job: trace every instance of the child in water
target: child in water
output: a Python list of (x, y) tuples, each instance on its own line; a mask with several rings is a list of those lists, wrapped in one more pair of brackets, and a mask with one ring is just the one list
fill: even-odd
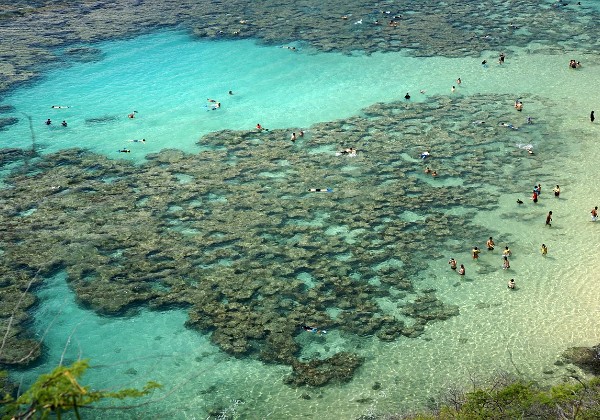
[(548, 252), (548, 249), (546, 245), (544, 244), (542, 244), (541, 247), (541, 254), (544, 256), (546, 256)]

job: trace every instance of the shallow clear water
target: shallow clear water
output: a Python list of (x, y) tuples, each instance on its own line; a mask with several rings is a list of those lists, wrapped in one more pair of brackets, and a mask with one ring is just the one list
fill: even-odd
[[(430, 95), (474, 95), (480, 93), (507, 93), (523, 99), (526, 111), (518, 113), (506, 102), (506, 120), (520, 126), (528, 114), (534, 117), (533, 129), (515, 132), (514, 143), (533, 143), (539, 157), (533, 158), (535, 179), (521, 179), (525, 164), (521, 159), (497, 169), (506, 182), (496, 209), (477, 212), (475, 222), (494, 230), (498, 248), (492, 254), (484, 251), (478, 263), (470, 260), (471, 245), (455, 238), (463, 250), (457, 253), (452, 244), (432, 243), (432, 258), (425, 259), (415, 285), (420, 289), (435, 288), (442, 301), (460, 306), (460, 316), (426, 326), (426, 333), (418, 339), (401, 338), (386, 344), (374, 337), (356, 337), (333, 330), (324, 337), (300, 334), (304, 355), (329, 355), (349, 347), (368, 359), (350, 383), (317, 389), (291, 388), (281, 383), (290, 368), (230, 357), (211, 344), (207, 337), (183, 327), (187, 315), (181, 310), (156, 312), (146, 310), (127, 318), (103, 317), (78, 306), (61, 273), (49, 280), (40, 292), (34, 327), (39, 337), (43, 335), (47, 354), (38, 368), (12, 374), (25, 384), (63, 359), (90, 358), (94, 367), (85, 378), (96, 387), (138, 386), (151, 379), (166, 386), (165, 399), (128, 413), (116, 412), (115, 417), (205, 418), (213, 408), (235, 412), (246, 418), (351, 418), (365, 413), (395, 411), (422, 405), (450, 383), (466, 381), (470, 374), (487, 375), (499, 368), (540, 378), (567, 346), (597, 344), (600, 335), (596, 327), (600, 290), (592, 284), (600, 266), (597, 260), (597, 228), (588, 221), (589, 209), (599, 203), (600, 187), (596, 180), (600, 153), (594, 143), (599, 132), (588, 121), (589, 112), (598, 102), (599, 58), (574, 54), (585, 66), (576, 72), (567, 69), (568, 57), (535, 54), (535, 46), (508, 56), (506, 65), (496, 65), (494, 52), (477, 59), (412, 58), (397, 54), (350, 56), (258, 46), (249, 41), (211, 43), (194, 41), (181, 33), (164, 32), (131, 40), (102, 44), (106, 59), (96, 63), (78, 64), (47, 74), (43, 81), (13, 93), (3, 101), (16, 107), (18, 114), (32, 116), (36, 146), (48, 152), (71, 147), (84, 147), (110, 156), (142, 161), (145, 154), (172, 147), (196, 153), (199, 136), (221, 129), (251, 129), (258, 123), (269, 128), (309, 129), (313, 123), (351, 116), (372, 103), (399, 100), (409, 91), (413, 101), (427, 101)], [(31, 133), (25, 119), (0, 134), (1, 147), (31, 147)], [(352, 240), (345, 226), (327, 226), (327, 217), (317, 217), (305, 223), (322, 223), (325, 235), (337, 235)], [(459, 281), (446, 262), (451, 255), (467, 266), (466, 281)], [(508, 243), (514, 254), (509, 272), (502, 271), (498, 250)], [(545, 188), (537, 208), (526, 199), (531, 186), (539, 181)], [(382, 299), (380, 306), (399, 317), (395, 301)], [(556, 215), (552, 228), (544, 227), (543, 220), (548, 209)], [(551, 198), (550, 187), (558, 183), (564, 189), (560, 199)], [(206, 97), (222, 101), (220, 110), (208, 110)], [(495, 188), (479, 184), (480, 191), (495, 200)], [(514, 276), (520, 289), (510, 293), (504, 285)], [(541, 97), (542, 106), (528, 108), (527, 97)], [(350, 178), (361, 165), (359, 158), (346, 167)], [(539, 254), (540, 243), (547, 243), (551, 251), (545, 259)], [(462, 185), (461, 179), (446, 179), (446, 187)], [(421, 216), (407, 212), (399, 217), (414, 221)], [(146, 137), (145, 145), (126, 141)], [(131, 154), (116, 153), (121, 147), (131, 148)], [(525, 198), (523, 207), (516, 206), (515, 197)], [(467, 111), (462, 122), (477, 119)], [(89, 119), (108, 117), (106, 122), (89, 122)], [(70, 124), (66, 129), (58, 125), (63, 118)], [(491, 63), (486, 68), (479, 64), (484, 57)], [(132, 110), (138, 111), (134, 120), (126, 117)], [(43, 125), (46, 118), (54, 120), (51, 127)], [(71, 106), (55, 111), (50, 105)], [(310, 286), (314, 280), (307, 276), (302, 279)], [(312, 396), (310, 400), (300, 398), (305, 392)], [(317, 153), (331, 153), (335, 146)], [(379, 381), (381, 390), (371, 389)]]

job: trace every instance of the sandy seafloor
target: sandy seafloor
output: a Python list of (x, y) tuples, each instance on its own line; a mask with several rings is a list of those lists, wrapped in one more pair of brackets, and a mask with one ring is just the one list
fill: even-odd
[[(504, 178), (503, 189), (480, 184), (481, 195), (490, 194), (495, 208), (478, 211), (472, 222), (493, 231), (498, 246), (509, 244), (513, 252), (510, 271), (502, 271), (498, 249), (492, 255), (484, 250), (479, 262), (470, 261), (471, 241), (455, 251), (462, 238), (452, 238), (446, 243), (431, 242), (433, 258), (422, 258), (420, 271), (412, 280), (418, 290), (433, 288), (444, 303), (458, 305), (461, 315), (429, 324), (419, 338), (401, 337), (392, 342), (330, 330), (326, 336), (298, 334), (304, 357), (317, 358), (341, 350), (355, 351), (366, 359), (350, 382), (317, 388), (284, 386), (289, 367), (229, 356), (210, 343), (209, 335), (184, 328), (185, 311), (142, 311), (130, 317), (106, 317), (78, 305), (60, 272), (34, 291), (40, 302), (31, 312), (30, 328), (39, 339), (45, 332), (44, 358), (33, 369), (10, 370), (13, 378), (27, 385), (33, 376), (56, 366), (68, 341), (67, 359), (83, 356), (97, 366), (85, 377), (93, 387), (138, 386), (148, 379), (164, 384), (165, 389), (152, 395), (156, 402), (126, 411), (89, 411), (90, 418), (205, 418), (211, 415), (226, 418), (346, 418), (413, 410), (424, 406), (452, 384), (468, 384), (471, 377), (484, 378), (500, 370), (549, 383), (562, 380), (567, 370), (553, 364), (567, 347), (596, 345), (600, 338), (597, 321), (600, 310), (598, 223), (590, 223), (590, 209), (600, 202), (598, 123), (590, 124), (589, 111), (600, 108), (600, 59), (585, 48), (553, 54), (539, 44), (509, 48), (505, 65), (496, 64), (497, 51), (482, 51), (480, 57), (450, 58), (437, 57), (413, 58), (400, 53), (348, 56), (337, 53), (321, 53), (307, 46), (297, 52), (247, 41), (197, 41), (180, 32), (161, 32), (135, 39), (93, 44), (105, 52), (102, 60), (48, 71), (42, 79), (4, 94), (0, 103), (14, 105), (17, 113), (31, 115), (40, 152), (49, 153), (72, 147), (85, 147), (115, 159), (124, 157), (115, 151), (123, 146), (133, 149), (125, 158), (141, 164), (145, 155), (169, 147), (197, 153), (199, 136), (221, 129), (249, 130), (259, 121), (273, 129), (303, 127), (310, 134), (312, 124), (351, 116), (372, 103), (401, 101), (408, 90), (414, 102), (426, 102), (437, 96), (508, 95), (523, 99), (525, 110), (518, 114), (506, 100), (506, 120), (522, 127), (526, 116), (533, 116), (533, 124), (514, 133), (514, 144), (534, 144), (535, 155), (489, 161)], [(0, 132), (0, 147), (29, 147), (30, 126), (24, 120)], [(468, 267), (467, 280), (459, 282), (446, 263), (451, 255)], [(69, 119), (69, 131), (47, 130), (42, 121), (52, 116), (55, 126), (62, 117)], [(223, 97), (223, 109), (206, 111), (204, 97)], [(539, 182), (544, 190), (537, 206), (529, 200), (530, 187)], [(110, 125), (85, 125), (86, 118), (118, 116)], [(388, 313), (399, 315), (395, 301), (387, 297), (377, 302)], [(524, 160), (533, 160), (535, 178), (522, 179)], [(73, 107), (50, 115), (50, 105), (65, 103)], [(566, 67), (570, 58), (581, 60), (583, 67), (574, 71)], [(134, 108), (140, 112), (134, 126), (124, 116)], [(148, 143), (140, 146), (123, 140), (148, 136)], [(513, 276), (519, 288), (511, 293), (504, 285)], [(554, 212), (553, 227), (543, 226), (547, 211)], [(543, 242), (550, 247), (548, 257), (542, 257), (538, 249)], [(550, 189), (560, 183), (561, 197), (555, 200)], [(202, 83), (194, 83), (193, 71), (203, 76)], [(442, 177), (448, 189), (460, 185)], [(471, 122), (474, 116), (465, 112), (462, 122)], [(528, 98), (536, 98), (536, 108), (528, 107)], [(168, 71), (169, 53), (175, 71)], [(521, 207), (515, 203), (517, 197), (526, 201)], [(484, 58), (489, 62), (486, 69), (479, 64)], [(416, 172), (424, 183), (432, 180)], [(224, 94), (234, 88), (233, 98)]]

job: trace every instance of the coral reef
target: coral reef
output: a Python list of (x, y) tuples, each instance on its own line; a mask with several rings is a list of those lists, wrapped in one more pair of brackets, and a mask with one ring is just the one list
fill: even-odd
[(594, 375), (600, 375), (600, 345), (592, 347), (575, 347), (569, 348), (563, 353), (559, 364), (564, 363), (570, 363), (579, 367), (585, 371)]
[[(252, 2), (233, 0), (225, 2), (200, 2), (189, 0), (113, 0), (109, 2), (92, 0), (42, 0), (34, 2), (0, 0), (0, 21), (3, 27), (0, 37), (0, 54), (4, 58), (0, 64), (0, 91), (36, 76), (41, 64), (60, 65), (74, 61), (102, 59), (100, 53), (80, 45), (102, 40), (133, 36), (166, 27), (186, 30), (199, 38), (216, 39), (252, 38), (268, 44), (283, 44), (291, 42), (323, 51), (335, 51), (349, 54), (400, 51), (422, 56), (479, 57), (482, 51), (501, 51), (508, 45), (526, 47), (537, 42), (539, 49), (555, 52), (583, 51), (582, 38), (592, 54), (600, 48), (600, 28), (592, 23), (598, 21), (598, 12), (585, 6), (565, 7), (561, 3), (541, 3), (537, 0), (521, 0), (518, 7), (504, 0), (491, 0), (473, 3), (456, 0), (439, 1), (435, 0), (407, 1), (397, 5), (385, 0), (369, 3), (337, 0), (325, 2), (314, 0), (299, 2), (289, 0)], [(62, 53), (61, 47), (73, 46)]]
[[(3, 310), (0, 314), (2, 336), (13, 313), (11, 337), (14, 353), (2, 353), (2, 364), (30, 363), (39, 353), (39, 349), (23, 360), (23, 349), (33, 349), (27, 330), (33, 290), (52, 274), (63, 270), (80, 303), (102, 314), (126, 314), (143, 305), (154, 309), (180, 307), (188, 309), (187, 327), (210, 333), (212, 341), (228, 354), (292, 366), (294, 371), (289, 383), (314, 385), (347, 380), (360, 364), (360, 356), (341, 351), (325, 361), (299, 362), (302, 346), (296, 339), (306, 325), (357, 336), (375, 335), (382, 340), (420, 336), (429, 322), (458, 315), (458, 308), (439, 301), (432, 290), (418, 291), (419, 276), (426, 261), (443, 257), (441, 243), (459, 250), (494, 233), (471, 222), (471, 214), (478, 209), (494, 208), (499, 189), (508, 193), (512, 187), (504, 183), (516, 161), (523, 177), (537, 168), (535, 161), (514, 146), (513, 134), (496, 123), (505, 119), (505, 104), (511, 107), (512, 97), (491, 95), (452, 99), (440, 97), (425, 103), (376, 104), (365, 109), (362, 115), (312, 126), (304, 137), (292, 145), (282, 130), (213, 132), (199, 140), (205, 151), (194, 155), (171, 149), (149, 155), (145, 163), (138, 165), (73, 148), (41, 157), (25, 151), (3, 150), (0, 160), (16, 166), (0, 191), (0, 252), (3, 256), (0, 283)], [(357, 157), (335, 156), (335, 149), (350, 146), (359, 149)], [(546, 161), (556, 157), (550, 142), (537, 155)], [(388, 299), (398, 310), (386, 313), (377, 300)], [(423, 172), (425, 164), (436, 166), (438, 178)], [(310, 188), (333, 187), (330, 194), (311, 193)], [(489, 120), (487, 125), (474, 125), (464, 117)], [(432, 153), (426, 163), (418, 157), (425, 148)], [(12, 306), (21, 292), (27, 296), (19, 307)], [(530, 127), (531, 136), (552, 126)], [(490, 186), (482, 196), (481, 184)], [(527, 98), (533, 105), (540, 99)]]

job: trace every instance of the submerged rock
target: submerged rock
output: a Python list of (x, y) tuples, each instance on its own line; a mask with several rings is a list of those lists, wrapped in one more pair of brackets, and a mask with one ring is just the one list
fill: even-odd
[(587, 372), (596, 375), (600, 375), (600, 345), (592, 347), (576, 347), (568, 348), (562, 355), (562, 361), (576, 365)]

